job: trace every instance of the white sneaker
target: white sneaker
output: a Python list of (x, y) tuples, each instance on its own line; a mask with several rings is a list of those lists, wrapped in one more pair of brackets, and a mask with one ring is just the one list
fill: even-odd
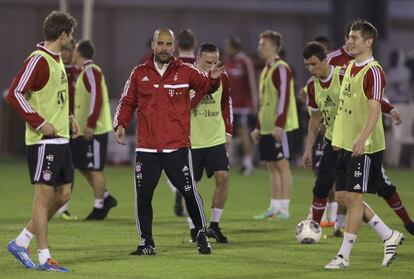
[(341, 255), (337, 255), (334, 259), (329, 262), (325, 267), (325, 269), (331, 269), (329, 270), (336, 269), (344, 269), (349, 267), (349, 260), (343, 259), (345, 258)]
[(398, 245), (400, 245), (404, 239), (404, 235), (400, 232), (394, 230), (390, 238), (389, 239), (384, 241), (384, 256), (382, 264), (382, 266), (387, 266), (391, 263), (395, 256), (397, 251)]

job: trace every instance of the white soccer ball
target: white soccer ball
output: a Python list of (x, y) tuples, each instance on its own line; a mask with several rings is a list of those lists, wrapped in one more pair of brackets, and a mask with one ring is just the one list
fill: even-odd
[(305, 244), (314, 244), (320, 241), (320, 240), (322, 236), (322, 230), (319, 224), (316, 222), (312, 220), (304, 220), (297, 224), (296, 229), (296, 238), (300, 243)]

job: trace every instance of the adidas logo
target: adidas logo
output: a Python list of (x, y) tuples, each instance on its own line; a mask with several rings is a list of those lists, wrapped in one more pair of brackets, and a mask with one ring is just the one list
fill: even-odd
[(361, 186), (358, 184), (354, 186), (353, 189), (354, 190), (361, 190)]
[(146, 76), (142, 78), (141, 81), (149, 81), (149, 78)]
[(185, 165), (182, 170), (182, 172), (187, 172), (189, 170), (187, 166)]
[(88, 165), (88, 168), (92, 168), (94, 165), (91, 161)]
[(277, 157), (278, 159), (283, 157), (283, 153), (281, 152), (280, 151), (277, 155)]

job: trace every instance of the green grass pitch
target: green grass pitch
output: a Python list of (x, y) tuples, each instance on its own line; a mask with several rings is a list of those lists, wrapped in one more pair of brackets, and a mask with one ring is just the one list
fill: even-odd
[[(405, 241), (398, 251), (397, 260), (388, 268), (381, 267), (383, 248), (381, 241), (366, 225), (362, 225), (350, 259), (351, 267), (344, 271), (324, 271), (323, 266), (334, 257), (340, 246), (342, 239), (331, 237), (331, 230), (325, 230), (329, 237), (315, 245), (304, 245), (297, 243), (294, 234), (296, 224), (306, 217), (311, 199), (311, 191), (314, 179), (312, 172), (293, 168), (294, 187), (291, 202), (291, 218), (286, 221), (276, 220), (254, 221), (252, 216), (264, 210), (269, 204), (268, 176), (265, 170), (257, 169), (251, 177), (242, 177), (235, 168), (231, 173), (230, 194), (222, 218), (221, 227), (231, 243), (219, 245), (212, 240), (212, 255), (199, 255), (194, 243), (188, 243), (189, 231), (185, 219), (175, 217), (172, 210), (173, 196), (163, 178), (157, 187), (153, 202), (154, 212), (153, 232), (158, 255), (151, 257), (134, 257), (128, 255), (136, 246), (138, 241), (135, 224), (133, 178), (132, 167), (107, 167), (106, 174), (109, 190), (119, 200), (119, 205), (111, 211), (107, 220), (102, 222), (66, 221), (55, 218), (49, 224), (49, 243), (53, 257), (70, 269), (70, 274), (59, 274), (34, 271), (25, 268), (6, 251), (6, 244), (19, 233), (30, 217), (33, 189), (29, 182), (26, 161), (3, 158), (0, 163), (0, 278), (144, 278), (148, 279), (223, 278), (241, 279), (270, 278), (414, 278), (414, 237), (407, 233), (399, 219), (381, 198), (369, 195), (366, 200), (387, 224), (405, 234)], [(85, 179), (76, 172), (76, 183), (70, 206), (70, 211), (83, 219), (90, 211), (93, 204), (92, 192)], [(414, 174), (412, 170), (393, 170), (388, 173), (399, 192), (409, 212), (414, 216)], [(204, 201), (206, 213), (209, 219), (213, 180), (204, 179), (198, 186)], [(35, 240), (30, 247), (36, 252)], [(34, 255), (35, 263), (38, 256)]]

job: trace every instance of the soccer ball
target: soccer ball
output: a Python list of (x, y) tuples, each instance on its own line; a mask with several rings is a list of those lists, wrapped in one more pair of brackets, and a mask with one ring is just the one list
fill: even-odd
[(320, 240), (322, 236), (322, 230), (319, 224), (316, 222), (312, 220), (302, 220), (296, 227), (296, 238), (300, 243), (305, 244), (314, 244), (320, 241)]

